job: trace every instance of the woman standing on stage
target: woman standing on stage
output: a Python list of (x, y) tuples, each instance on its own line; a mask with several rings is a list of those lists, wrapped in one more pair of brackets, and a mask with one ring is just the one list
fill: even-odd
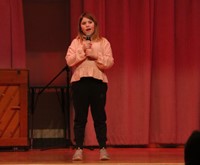
[(73, 74), (71, 80), (72, 88), (72, 96), (73, 104), (75, 112), (74, 127), (74, 131), (76, 146), (76, 150), (73, 156), (72, 160), (82, 160), (83, 155), (83, 147), (85, 132), (85, 128), (87, 121), (89, 106), (91, 111), (91, 112), (94, 123), (94, 125), (96, 136), (100, 149), (100, 160), (106, 160), (110, 159), (108, 154), (106, 150), (107, 132), (106, 115), (105, 109), (107, 88), (108, 79), (104, 71), (108, 69), (114, 64), (114, 60), (112, 54), (111, 46), (108, 40), (99, 34), (99, 29), (98, 23), (94, 16), (90, 13), (84, 13), (79, 17), (78, 28), (78, 34), (76, 38), (72, 41), (69, 47), (65, 58), (68, 65), (73, 68)]

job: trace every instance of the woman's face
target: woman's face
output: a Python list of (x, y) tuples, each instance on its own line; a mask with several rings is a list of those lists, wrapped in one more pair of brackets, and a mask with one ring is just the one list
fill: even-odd
[(85, 17), (84, 16), (81, 22), (81, 27), (82, 31), (86, 36), (90, 36), (94, 33), (95, 27), (95, 25), (93, 21)]

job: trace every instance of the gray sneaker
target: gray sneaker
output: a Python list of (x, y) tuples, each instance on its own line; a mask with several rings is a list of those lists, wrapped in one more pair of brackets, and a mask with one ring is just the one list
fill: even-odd
[(109, 154), (107, 152), (105, 148), (101, 148), (103, 149), (100, 149), (100, 160), (110, 160)]
[(79, 148), (77, 149), (76, 150), (72, 158), (73, 161), (81, 161), (83, 157), (83, 150)]

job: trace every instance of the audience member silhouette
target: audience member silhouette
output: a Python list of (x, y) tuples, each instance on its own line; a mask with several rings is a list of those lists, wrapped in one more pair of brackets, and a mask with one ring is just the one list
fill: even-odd
[(194, 130), (188, 139), (185, 145), (184, 152), (184, 157), (185, 165), (200, 165), (200, 131), (196, 130), (195, 131)]

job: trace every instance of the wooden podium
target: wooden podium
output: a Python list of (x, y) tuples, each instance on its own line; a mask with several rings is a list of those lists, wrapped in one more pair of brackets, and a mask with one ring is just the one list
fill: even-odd
[(0, 147), (20, 147), (27, 146), (29, 145), (28, 132), (28, 70), (14, 69), (0, 69)]

